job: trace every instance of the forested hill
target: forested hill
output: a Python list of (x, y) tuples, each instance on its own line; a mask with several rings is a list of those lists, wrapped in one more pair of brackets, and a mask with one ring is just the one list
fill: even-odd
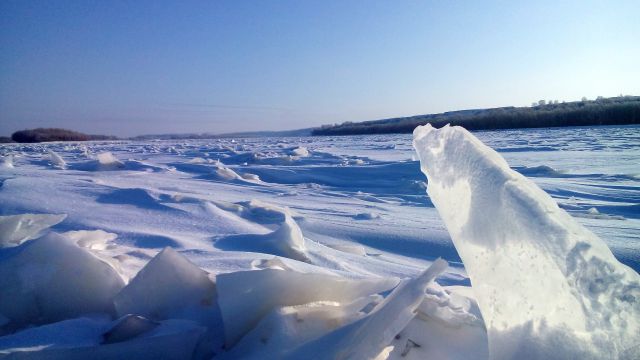
[(33, 143), (59, 141), (81, 141), (104, 140), (113, 140), (118, 139), (114, 136), (96, 135), (90, 135), (70, 130), (58, 128), (37, 128), (35, 129), (23, 130), (14, 132), (11, 137), (11, 141), (22, 143)]
[(601, 98), (591, 101), (586, 100), (573, 102), (553, 103), (545, 103), (541, 101), (538, 105), (530, 107), (504, 107), (498, 108), (456, 111), (434, 114), (395, 118), (355, 123), (349, 122), (333, 125), (325, 125), (312, 131), (312, 135), (346, 135), (396, 133), (411, 133), (417, 126), (430, 123), (437, 128), (449, 124), (462, 126), (469, 130), (480, 130), (572, 126), (617, 125), (640, 124), (640, 96), (621, 96), (609, 98)]

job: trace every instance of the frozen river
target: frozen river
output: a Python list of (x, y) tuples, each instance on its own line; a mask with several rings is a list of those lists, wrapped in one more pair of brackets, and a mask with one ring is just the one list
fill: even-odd
[[(305, 237), (315, 243), (335, 248), (356, 248), (369, 254), (375, 264), (354, 263), (340, 255), (323, 265), (336, 270), (393, 274), (412, 272), (426, 261), (441, 257), (455, 264), (460, 260), (438, 215), (425, 192), (425, 177), (419, 170), (410, 135), (280, 138), (259, 138), (181, 141), (68, 143), (5, 145), (0, 148), (3, 155), (12, 155), (15, 167), (0, 170), (0, 215), (31, 213), (67, 214), (67, 219), (53, 228), (60, 231), (98, 229), (117, 234), (112, 251), (114, 256), (137, 249), (127, 267), (134, 274), (139, 265), (137, 258), (149, 256), (168, 245), (187, 253), (202, 266), (216, 272), (248, 267), (256, 253), (247, 254), (239, 248), (228, 256), (221, 255), (215, 241), (225, 236), (260, 232), (271, 225), (254, 219), (242, 225), (219, 222), (206, 203), (227, 212), (226, 206), (236, 206), (255, 200), (290, 208)], [(640, 127), (614, 127), (538, 129), (477, 132), (477, 136), (504, 156), (512, 168), (533, 180), (546, 191), (566, 210), (606, 241), (620, 260), (636, 269), (640, 268)], [(121, 163), (118, 167), (101, 166), (94, 155), (110, 151)], [(55, 151), (65, 162), (64, 167), (52, 164), (49, 150)]]
[[(490, 350), (497, 358), (547, 357), (567, 358), (616, 353), (633, 359), (637, 354), (638, 274), (618, 263), (602, 243), (555, 206), (553, 201), (508, 166), (535, 182), (569, 214), (601, 238), (621, 262), (640, 270), (640, 126), (543, 129), (476, 132), (476, 136), (503, 156), (509, 165), (462, 129), (423, 130), (420, 147), (425, 172), (431, 177), (430, 199), (410, 135), (280, 138), (248, 138), (175, 141), (12, 144), (0, 146), (0, 354), (36, 350), (46, 358), (115, 358), (124, 354), (132, 358), (290, 358), (351, 356), (370, 359), (487, 358)], [(433, 201), (438, 204), (467, 264), (466, 270)], [(560, 332), (564, 338), (560, 351), (556, 339)]]

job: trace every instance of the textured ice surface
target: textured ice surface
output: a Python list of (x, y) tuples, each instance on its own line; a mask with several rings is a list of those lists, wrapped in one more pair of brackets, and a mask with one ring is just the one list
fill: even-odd
[(414, 130), (414, 144), (421, 162), (421, 168), (428, 178), (428, 193), (443, 219), (467, 270), (488, 330), (491, 357), (495, 359), (530, 358), (631, 358), (638, 355), (640, 340), (640, 278), (636, 272), (618, 262), (604, 242), (561, 209), (552, 198), (532, 182), (510, 168), (500, 155), (461, 127), (445, 127), (437, 130), (427, 125)]

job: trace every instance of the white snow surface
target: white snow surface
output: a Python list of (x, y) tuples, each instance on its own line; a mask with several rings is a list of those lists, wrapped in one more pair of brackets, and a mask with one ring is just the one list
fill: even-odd
[(414, 144), (421, 162), (421, 169), (428, 178), (428, 193), (444, 221), (468, 273), (488, 331), (491, 359), (537, 358), (554, 359), (581, 358), (630, 358), (639, 354), (640, 334), (640, 277), (634, 270), (618, 262), (604, 242), (561, 209), (551, 197), (524, 176), (512, 170), (501, 156), (461, 127), (435, 129), (428, 124), (414, 130)]
[(478, 132), (476, 136), (500, 154), (489, 149), (461, 129), (432, 130), (415, 144), (429, 180), (427, 185), (409, 135), (156, 141), (115, 141), (0, 145), (0, 357), (35, 359), (237, 359), (241, 358), (464, 359), (604, 358), (638, 358), (637, 272), (640, 258), (640, 126)]

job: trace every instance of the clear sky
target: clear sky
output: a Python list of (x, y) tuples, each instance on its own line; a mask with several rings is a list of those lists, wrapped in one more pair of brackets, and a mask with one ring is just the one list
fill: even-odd
[(640, 1), (397, 1), (345, 0), (115, 1), (57, 1), (1, 0), (0, 5), (0, 136), (20, 129), (36, 127), (63, 127), (86, 132), (125, 136), (138, 134), (292, 129), (346, 121), (358, 121), (462, 109), (513, 105), (526, 106), (539, 99), (568, 100), (625, 94), (640, 95)]

